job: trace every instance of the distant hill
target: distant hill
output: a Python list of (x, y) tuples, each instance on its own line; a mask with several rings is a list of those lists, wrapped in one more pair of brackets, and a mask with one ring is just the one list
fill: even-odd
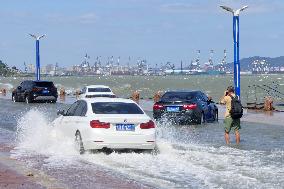
[[(256, 60), (266, 60), (269, 64), (270, 62), (270, 66), (275, 67), (284, 67), (284, 56), (277, 57), (273, 58), (267, 57), (253, 56), (255, 57), (244, 58), (240, 60), (241, 69), (242, 71), (246, 71), (251, 70), (252, 62)], [(233, 62), (228, 64), (229, 68), (233, 69)]]

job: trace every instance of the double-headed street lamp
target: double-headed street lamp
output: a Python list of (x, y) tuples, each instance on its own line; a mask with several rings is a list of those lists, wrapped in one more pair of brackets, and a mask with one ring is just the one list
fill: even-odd
[(29, 34), (30, 36), (36, 39), (36, 80), (38, 80), (39, 82), (40, 78), (40, 62), (39, 47), (39, 40), (45, 36), (45, 35), (38, 36), (31, 34)]
[(245, 6), (240, 9), (234, 10), (232, 8), (225, 6), (219, 6), (222, 8), (227, 11), (231, 12), (233, 15), (233, 30), (234, 48), (234, 82), (236, 93), (236, 94), (240, 99), (240, 69), (239, 52), (239, 15), (241, 11), (245, 10), (249, 6)]

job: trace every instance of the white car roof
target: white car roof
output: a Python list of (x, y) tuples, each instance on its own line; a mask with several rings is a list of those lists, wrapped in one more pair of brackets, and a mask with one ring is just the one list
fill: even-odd
[(103, 85), (90, 85), (86, 86), (86, 88), (111, 88), (109, 86)]
[(81, 100), (85, 100), (88, 103), (103, 102), (116, 102), (131, 103), (136, 103), (133, 100), (129, 99), (119, 98), (115, 98), (101, 97), (98, 97), (94, 98), (85, 98)]

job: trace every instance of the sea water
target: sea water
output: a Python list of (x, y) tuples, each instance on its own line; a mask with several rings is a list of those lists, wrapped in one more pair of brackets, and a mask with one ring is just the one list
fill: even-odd
[[(44, 80), (50, 80), (54, 82), (58, 89), (64, 88), (67, 94), (74, 94), (76, 90), (81, 90), (84, 86), (89, 85), (101, 84), (110, 86), (117, 96), (127, 98), (131, 96), (132, 92), (136, 91), (140, 92), (140, 97), (146, 99), (152, 98), (156, 92), (177, 89), (202, 90), (206, 94), (213, 97), (213, 98), (217, 103), (227, 87), (234, 84), (232, 75), (218, 75), (214, 76), (210, 75), (181, 75), (179, 76), (86, 76), (82, 77), (76, 76), (52, 77), (41, 78)], [(265, 96), (273, 96), (275, 102), (279, 102), (283, 101), (284, 96), (284, 75), (278, 74), (274, 75), (255, 75), (241, 76), (241, 99), (243, 103), (250, 102), (255, 102), (259, 103), (263, 102)], [(35, 79), (33, 78), (12, 77), (8, 78), (0, 78), (0, 89), (5, 88), (9, 90), (18, 86), (22, 80), (29, 79)], [(264, 87), (267, 90), (261, 89), (264, 84), (277, 90), (274, 90)], [(283, 95), (282, 95), (275, 91), (280, 91)]]

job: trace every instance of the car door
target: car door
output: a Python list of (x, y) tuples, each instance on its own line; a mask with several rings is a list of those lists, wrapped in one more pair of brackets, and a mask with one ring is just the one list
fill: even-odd
[(62, 122), (62, 127), (64, 131), (68, 136), (73, 137), (74, 137), (77, 130), (78, 130), (81, 132), (85, 132), (86, 129), (89, 124), (86, 115), (85, 117), (87, 110), (87, 104), (86, 102), (82, 100), (78, 100), (73, 104), (71, 106), (63, 117)]
[(78, 105), (79, 104), (77, 100), (76, 102), (75, 102), (70, 106), (66, 112), (62, 117), (59, 123), (59, 127), (60, 129), (63, 133), (64, 134), (70, 137), (72, 137), (74, 135), (74, 131), (72, 130), (74, 130), (72, 121), (74, 120), (72, 119), (74, 115)]
[(211, 115), (211, 112), (209, 110), (208, 103), (208, 99), (207, 95), (206, 95), (202, 92), (200, 92), (201, 99), (203, 107), (203, 110), (205, 115), (205, 119), (210, 119)]
[(25, 81), (22, 88), (22, 92), (21, 95), (23, 100), (25, 100), (25, 97), (30, 94), (33, 83), (32, 81)]
[(207, 98), (205, 94), (201, 92), (198, 92), (197, 97), (197, 99), (200, 105), (202, 110), (205, 114), (205, 116), (208, 112), (207, 99)]
[(26, 85), (26, 83), (28, 82), (24, 81), (20, 84), (20, 88), (18, 88), (18, 96), (22, 102), (23, 100), (24, 102), (24, 98), (26, 97), (24, 97)]
[(21, 86), (23, 82), (21, 83), (19, 84), (21, 85), (17, 86), (17, 87), (14, 91), (14, 95), (17, 100), (21, 100), (20, 97), (21, 87), (23, 86)]
[(88, 131), (90, 126), (89, 127), (90, 123), (88, 117), (86, 117), (87, 107), (87, 103), (83, 100), (79, 100), (78, 103), (78, 105), (75, 111), (74, 116), (72, 116), (72, 124), (74, 128), (75, 131), (80, 131), (82, 138), (86, 135)]

